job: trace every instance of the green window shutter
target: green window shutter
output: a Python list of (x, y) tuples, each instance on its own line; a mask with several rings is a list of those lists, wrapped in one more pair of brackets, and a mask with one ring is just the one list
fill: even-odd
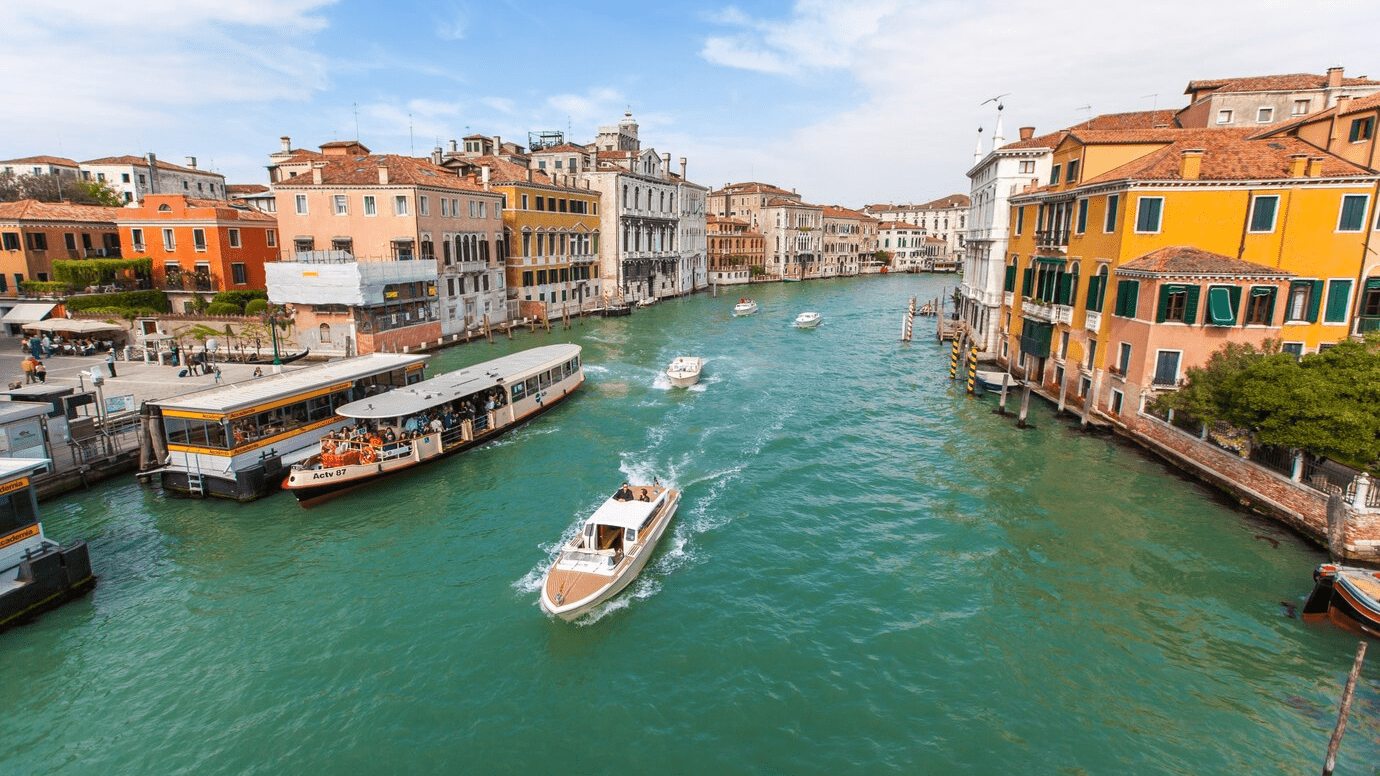
[(1095, 312), (1101, 312), (1103, 308), (1105, 289), (1104, 285), (1106, 276), (1100, 275), (1094, 275), (1090, 280), (1087, 301), (1088, 309)]
[(1026, 268), (1023, 273), (1022, 295), (1027, 297), (1031, 296), (1032, 288), (1034, 281), (1035, 267), (1032, 265)]
[(1135, 318), (1137, 313), (1139, 281), (1127, 281), (1128, 285), (1128, 292), (1126, 317)]
[(1349, 295), (1352, 280), (1345, 279), (1330, 281), (1326, 309), (1324, 315), (1324, 321), (1330, 323), (1345, 322), (1347, 318)]
[(1107, 211), (1104, 226), (1104, 232), (1115, 232), (1119, 199), (1118, 195), (1109, 195), (1107, 199)]
[(1062, 305), (1066, 305), (1070, 304), (1070, 298), (1071, 294), (1070, 289), (1075, 276), (1061, 272), (1058, 277), (1058, 288), (1057, 292), (1056, 303)]
[(1076, 272), (1069, 275), (1069, 289), (1064, 304), (1072, 306), (1076, 306), (1077, 302), (1077, 296), (1079, 281), (1079, 276)]
[(1158, 307), (1155, 319), (1157, 323), (1164, 322), (1166, 319), (1170, 295), (1174, 291), (1176, 287), (1169, 285), (1162, 285), (1159, 289), (1159, 300)]
[(1365, 218), (1365, 211), (1368, 199), (1367, 195), (1344, 195), (1338, 229), (1340, 231), (1359, 231), (1363, 229)]
[(1119, 281), (1117, 285), (1117, 293), (1114, 301), (1113, 314), (1118, 315), (1122, 315), (1125, 307), (1125, 295), (1126, 281)]
[(1008, 292), (1014, 292), (1015, 288), (1017, 269), (1016, 264), (1011, 264), (1006, 267), (1004, 290)]
[(1239, 286), (1231, 286), (1227, 288), (1229, 292), (1231, 321), (1228, 325), (1235, 325), (1241, 310), (1241, 304), (1242, 288)]
[(1078, 204), (1077, 227), (1076, 231), (1080, 234), (1084, 233), (1086, 230), (1088, 211), (1088, 199), (1081, 199)]
[(1266, 325), (1273, 325), (1273, 319), (1277, 294), (1277, 288), (1271, 287), (1267, 289), (1267, 295), (1268, 299)]
[(1187, 324), (1195, 324), (1197, 317), (1197, 308), (1200, 295), (1200, 287), (1197, 285), (1190, 285), (1186, 287), (1186, 297), (1184, 313), (1184, 322)]
[(1307, 311), (1306, 318), (1308, 322), (1313, 323), (1318, 322), (1318, 315), (1322, 300), (1324, 285), (1324, 281), (1320, 280), (1304, 281), (1311, 286)]
[(1273, 230), (1276, 209), (1278, 201), (1278, 196), (1257, 196), (1254, 200), (1254, 204), (1249, 231), (1255, 232), (1269, 232)]

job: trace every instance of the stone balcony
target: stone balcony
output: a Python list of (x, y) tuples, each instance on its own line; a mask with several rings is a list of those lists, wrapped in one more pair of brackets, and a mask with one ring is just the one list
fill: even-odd
[(1100, 329), (1102, 313), (1088, 310), (1085, 314), (1085, 323), (1084, 328), (1095, 333)]

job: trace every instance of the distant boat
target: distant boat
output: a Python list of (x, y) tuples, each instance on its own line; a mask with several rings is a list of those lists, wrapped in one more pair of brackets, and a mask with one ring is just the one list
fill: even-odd
[(747, 298), (740, 298), (740, 301), (733, 307), (733, 316), (744, 316), (754, 314), (758, 312), (758, 306), (755, 301)]
[(541, 610), (566, 620), (571, 620), (610, 599), (632, 582), (645, 566), (679, 506), (680, 491), (654, 485), (622, 489), (602, 504), (584, 523), (579, 533), (565, 545), (543, 579), (540, 600)]
[(0, 521), (0, 630), (27, 620), (43, 611), (84, 593), (96, 585), (87, 544), (83, 539), (60, 545), (46, 537), (40, 523), (32, 476), (52, 464), (48, 459), (0, 458), (0, 490), (4, 495), (5, 510)]
[(647, 297), (639, 300), (636, 304), (639, 307), (648, 307), (652, 306), (656, 304), (658, 300), (654, 297)]
[(780, 279), (784, 282), (801, 282), (801, 277), (784, 276)]
[(821, 323), (822, 319), (821, 315), (816, 312), (803, 312), (796, 317), (793, 325), (797, 328), (815, 328)]
[(683, 356), (675, 358), (666, 371), (667, 376), (673, 387), (689, 387), (697, 383), (700, 377), (703, 365), (703, 359), (691, 356)]
[(1343, 627), (1371, 636), (1380, 636), (1380, 572), (1370, 569), (1329, 564), (1321, 564), (1314, 572), (1315, 587), (1305, 603), (1302, 615), (1307, 620), (1326, 618)]
[(982, 389), (990, 391), (999, 392), (1002, 388), (1003, 378), (1007, 379), (1007, 383), (1008, 387), (1014, 387), (1020, 384), (1018, 380), (1004, 372), (1000, 372), (984, 370), (976, 370), (976, 380)]

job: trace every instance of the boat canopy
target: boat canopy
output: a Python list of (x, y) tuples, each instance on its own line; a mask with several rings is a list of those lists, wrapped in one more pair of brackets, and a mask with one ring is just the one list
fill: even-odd
[[(592, 515), (587, 519), (586, 523), (631, 529), (639, 529), (643, 527), (659, 505), (665, 500), (668, 490), (663, 490), (653, 501), (621, 501), (609, 499)], [(641, 487), (634, 487), (633, 492), (638, 492)]]
[(551, 345), (532, 348), (521, 352), (436, 376), (427, 380), (343, 405), (335, 410), (339, 416), (360, 419), (386, 419), (413, 415), (467, 396), (507, 383), (514, 383), (519, 376), (526, 377), (535, 370), (557, 366), (577, 356), (582, 349), (577, 345)]

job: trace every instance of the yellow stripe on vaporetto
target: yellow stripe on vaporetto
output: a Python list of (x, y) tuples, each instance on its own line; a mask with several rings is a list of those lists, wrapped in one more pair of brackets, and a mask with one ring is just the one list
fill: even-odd
[(170, 409), (165, 409), (162, 414), (166, 417), (174, 417), (209, 420), (235, 419), (267, 411), (331, 393), (340, 390), (348, 389), (352, 386), (352, 382), (345, 382), (261, 404), (256, 405), (229, 413), (223, 412), (212, 412)]
[(7, 494), (28, 486), (30, 483), (29, 477), (22, 477), (20, 478), (0, 485), (0, 495)]
[(40, 531), (40, 526), (36, 523), (25, 528), (8, 535), (0, 539), (0, 548), (4, 548), (29, 538), (39, 535)]

